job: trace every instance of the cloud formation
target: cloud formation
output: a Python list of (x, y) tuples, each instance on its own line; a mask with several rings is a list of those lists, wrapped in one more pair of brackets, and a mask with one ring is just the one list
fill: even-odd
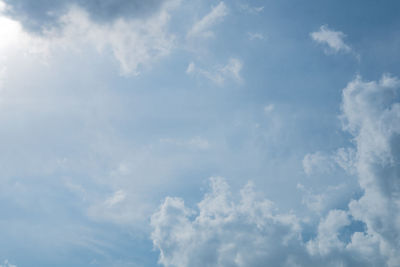
[(220, 66), (214, 66), (213, 70), (208, 70), (201, 68), (197, 67), (192, 61), (187, 68), (186, 73), (190, 75), (199, 75), (208, 79), (220, 86), (224, 85), (227, 80), (231, 80), (237, 83), (242, 83), (242, 78), (240, 74), (243, 64), (239, 59), (235, 58), (230, 58), (226, 65)]
[[(295, 214), (280, 213), (273, 203), (269, 200), (258, 197), (250, 183), (242, 189), (238, 202), (226, 183), (222, 178), (211, 178), (211, 189), (198, 204), (198, 210), (193, 210), (186, 207), (182, 199), (168, 197), (151, 219), (153, 229), (152, 237), (154, 245), (160, 252), (159, 262), (165, 266), (213, 266), (264, 266), (267, 261), (272, 266), (321, 266), (322, 262), (326, 266), (383, 266), (394, 267), (400, 265), (400, 214), (400, 104), (399, 100), (400, 80), (385, 74), (380, 81), (366, 82), (357, 76), (343, 91), (342, 114), (344, 129), (353, 135), (356, 145), (356, 152), (351, 149), (340, 149), (330, 158), (345, 161), (350, 161), (364, 194), (359, 198), (351, 200), (347, 209), (332, 209), (322, 216), (314, 231), (315, 236), (306, 233), (305, 229), (315, 226)], [(317, 212), (322, 211), (321, 204), (329, 196), (325, 194), (313, 194), (300, 184), (298, 188), (310, 193), (304, 204), (308, 205)], [(318, 165), (322, 156), (317, 153), (306, 160)], [(343, 187), (332, 188), (333, 192), (340, 191)]]
[(59, 18), (67, 13), (70, 8), (74, 5), (84, 9), (89, 14), (90, 18), (100, 22), (108, 22), (113, 21), (118, 18), (141, 18), (152, 14), (156, 12), (167, 2), (172, 2), (167, 0), (150, 0), (146, 1), (132, 0), (71, 0), (59, 0), (55, 1), (49, 0), (38, 0), (33, 2), (28, 0), (5, 0), (5, 3), (9, 6), (7, 13), (23, 23), (24, 27), (30, 30), (37, 31), (41, 31), (46, 28), (51, 28), (58, 24), (59, 24)]
[(320, 44), (326, 45), (328, 49), (325, 49), (325, 53), (334, 53), (343, 52), (347, 53), (351, 51), (351, 48), (344, 42), (344, 38), (347, 36), (342, 32), (340, 31), (336, 31), (329, 29), (327, 25), (322, 25), (324, 26), (321, 26), (319, 31), (310, 33), (311, 38), (315, 41)]
[(360, 186), (364, 190), (364, 194), (360, 199), (352, 201), (349, 205), (350, 213), (357, 219), (366, 223), (367, 231), (363, 238), (370, 244), (378, 247), (381, 254), (385, 256), (388, 266), (400, 266), (400, 260), (400, 221), (400, 118), (400, 103), (399, 99), (400, 87), (400, 81), (396, 78), (389, 75), (383, 75), (380, 81), (365, 82), (358, 76), (344, 89), (342, 106), (343, 114), (344, 128), (354, 135), (357, 147), (356, 167)]
[(79, 8), (73, 8), (64, 16), (60, 18), (64, 26), (61, 32), (61, 37), (57, 34), (52, 34), (56, 43), (73, 47), (78, 47), (87, 43), (95, 47), (100, 52), (110, 48), (113, 54), (120, 64), (122, 74), (127, 75), (131, 74), (136, 75), (140, 73), (140, 69), (146, 68), (152, 63), (161, 57), (168, 55), (174, 46), (174, 35), (167, 32), (167, 26), (169, 19), (168, 9), (162, 11), (156, 15), (144, 19), (128, 20), (122, 19), (106, 25), (97, 23), (91, 20), (86, 12)]
[[(241, 190), (239, 202), (235, 202), (226, 182), (220, 178), (210, 178), (211, 190), (198, 205), (197, 212), (186, 207), (182, 199), (176, 198), (167, 198), (158, 211), (152, 216), (151, 223), (154, 228), (152, 235), (154, 246), (160, 250), (159, 263), (165, 266), (175, 266), (179, 267), (190, 266), (261, 266), (267, 262), (275, 266), (288, 266), (296, 260), (287, 256), (305, 252), (299, 250), (298, 243), (300, 239), (299, 223), (293, 214), (279, 214), (271, 201), (258, 198), (251, 183), (247, 185)], [(288, 254), (281, 254), (284, 250)]]
[(340, 168), (344, 170), (349, 174), (354, 174), (355, 170), (354, 171), (355, 166), (356, 154), (354, 148), (339, 148), (335, 153), (329, 154), (318, 151), (314, 153), (309, 153), (304, 156), (302, 163), (304, 172), (308, 175), (317, 174), (329, 173), (334, 171), (335, 169)]
[(198, 37), (203, 37), (205, 38), (214, 36), (214, 34), (210, 28), (220, 21), (228, 14), (228, 10), (224, 2), (220, 2), (217, 6), (213, 7), (211, 11), (201, 19), (195, 23), (189, 31), (187, 35), (187, 37), (191, 38)]
[(72, 6), (57, 18), (60, 27), (53, 26), (48, 28), (39, 36), (31, 34), (25, 31), (21, 25), (20, 21), (1, 16), (2, 26), (0, 26), (0, 33), (4, 33), (7, 37), (0, 45), (0, 49), (7, 46), (13, 48), (18, 47), (31, 53), (37, 53), (42, 54), (48, 57), (53, 53), (58, 53), (60, 49), (82, 50), (89, 46), (93, 49), (93, 47), (100, 53), (111, 51), (112, 54), (119, 63), (122, 75), (138, 75), (142, 69), (149, 68), (151, 64), (170, 53), (174, 46), (175, 36), (167, 30), (168, 24), (170, 17), (169, 12), (176, 6), (172, 5), (165, 5), (159, 11), (151, 16), (135, 18), (123, 18), (107, 23), (101, 23), (91, 19), (90, 14), (80, 6)]

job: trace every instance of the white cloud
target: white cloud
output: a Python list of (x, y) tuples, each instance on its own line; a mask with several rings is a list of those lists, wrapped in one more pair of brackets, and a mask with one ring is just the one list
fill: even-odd
[(186, 71), (187, 74), (190, 74), (194, 72), (196, 67), (194, 63), (193, 62), (189, 63), (189, 64)]
[(305, 155), (302, 162), (304, 171), (307, 175), (311, 175), (313, 173), (317, 172), (321, 173), (328, 172), (332, 169), (332, 163), (329, 159), (329, 156), (326, 155), (320, 152), (316, 152), (314, 153), (310, 153)]
[(357, 147), (357, 155), (355, 164), (360, 185), (365, 194), (358, 200), (353, 200), (349, 206), (352, 217), (367, 223), (367, 234), (364, 239), (372, 238), (368, 243), (378, 242), (381, 254), (387, 257), (388, 266), (400, 266), (400, 260), (400, 222), (400, 170), (399, 166), (400, 158), (400, 152), (398, 144), (400, 143), (400, 104), (397, 97), (400, 91), (400, 80), (385, 74), (379, 82), (368, 82), (362, 80), (359, 76), (349, 83), (343, 92), (343, 101), (342, 105), (344, 128), (354, 135)]
[[(160, 250), (159, 263), (168, 266), (182, 267), (187, 266), (258, 266), (267, 262), (275, 266), (290, 266), (288, 255), (292, 255), (295, 260), (295, 254), (300, 254), (298, 244), (300, 239), (299, 232), (300, 228), (296, 217), (291, 214), (279, 214), (271, 201), (258, 198), (251, 184), (249, 184), (242, 189), (239, 202), (235, 202), (226, 182), (220, 178), (211, 178), (211, 190), (198, 205), (197, 212), (186, 207), (182, 199), (176, 198), (167, 198), (158, 211), (152, 216), (151, 223), (153, 227), (152, 239), (155, 247)], [(279, 253), (286, 250), (286, 253)]]
[(333, 203), (337, 202), (338, 199), (342, 199), (343, 197), (342, 193), (343, 193), (346, 184), (340, 184), (336, 186), (329, 186), (321, 190), (319, 190), (316, 194), (316, 190), (312, 190), (308, 188), (301, 184), (298, 184), (297, 187), (303, 194), (302, 199), (302, 203), (310, 210), (319, 214), (323, 214), (321, 213), (334, 206)]
[(252, 40), (263, 40), (265, 38), (263, 34), (255, 32), (256, 33), (250, 32), (247, 33), (249, 39)]
[(17, 265), (12, 264), (7, 260), (5, 260), (3, 264), (0, 264), (0, 267), (17, 267)]
[[(346, 210), (332, 209), (327, 211), (327, 215), (321, 218), (317, 228), (315, 237), (305, 241), (299, 237), (305, 234), (301, 225), (307, 223), (307, 218), (302, 219), (294, 214), (281, 214), (270, 200), (258, 198), (251, 185), (247, 185), (242, 191), (238, 202), (222, 178), (211, 178), (211, 190), (198, 205), (198, 211), (185, 207), (183, 200), (175, 198), (167, 198), (152, 218), (153, 231), (152, 236), (154, 246), (160, 250), (160, 263), (166, 266), (214, 266), (261, 266), (267, 262), (274, 266), (373, 266), (385, 266), (394, 267), (400, 265), (400, 192), (399, 169), (400, 153), (400, 104), (398, 100), (400, 80), (385, 74), (379, 82), (365, 82), (358, 76), (343, 89), (342, 117), (344, 128), (354, 136), (356, 150), (349, 148), (338, 149), (333, 155), (311, 154), (305, 160), (305, 170), (311, 171), (308, 167), (323, 161), (331, 161), (345, 169), (350, 168), (358, 177), (359, 184), (364, 193), (359, 199), (351, 200)], [(328, 198), (345, 188), (340, 185), (316, 194), (299, 183), (298, 188), (307, 194), (303, 201), (317, 212), (323, 209)]]
[(0, 1), (0, 12), (3, 12), (7, 9), (7, 5), (2, 1)]
[(189, 37), (212, 37), (214, 34), (210, 28), (220, 21), (228, 14), (228, 10), (224, 2), (220, 2), (217, 6), (213, 7), (211, 11), (201, 19), (192, 26), (187, 35)]
[(78, 6), (72, 6), (67, 13), (59, 18), (61, 26), (47, 29), (42, 36), (38, 36), (25, 32), (20, 22), (14, 20), (0, 15), (0, 33), (3, 37), (0, 46), (0, 51), (5, 49), (22, 50), (22, 53), (39, 54), (45, 55), (44, 58), (57, 53), (62, 49), (80, 50), (88, 46), (94, 47), (100, 53), (111, 51), (114, 57), (119, 63), (122, 75), (138, 75), (142, 69), (149, 68), (155, 61), (169, 54), (174, 47), (175, 36), (167, 31), (167, 26), (170, 18), (169, 11), (177, 6), (177, 1), (171, 1), (166, 3), (160, 11), (150, 17), (131, 19), (127, 19), (121, 18), (109, 23), (99, 23), (92, 20), (87, 12)]
[(126, 198), (126, 194), (123, 190), (119, 190), (115, 192), (113, 196), (112, 196), (107, 199), (106, 198), (105, 204), (106, 206), (111, 207), (125, 200)]
[(273, 104), (269, 104), (265, 106), (264, 109), (265, 114), (269, 114), (274, 111), (275, 107), (275, 105)]
[(242, 62), (238, 59), (234, 58), (230, 58), (227, 64), (223, 66), (216, 66), (211, 70), (207, 70), (200, 68), (196, 67), (196, 66), (192, 61), (188, 66), (186, 73), (192, 75), (199, 75), (204, 77), (210, 80), (221, 87), (227, 80), (232, 80), (238, 83), (242, 83), (242, 78), (240, 74), (242, 67)]
[(86, 12), (78, 7), (74, 7), (64, 16), (60, 18), (64, 27), (60, 35), (57, 29), (46, 34), (52, 38), (54, 42), (62, 46), (69, 46), (77, 49), (84, 44), (89, 44), (97, 48), (99, 52), (105, 51), (110, 48), (114, 56), (120, 64), (121, 68), (121, 74), (126, 75), (132, 74), (135, 75), (139, 74), (141, 69), (149, 67), (151, 63), (170, 53), (174, 46), (174, 35), (167, 32), (167, 25), (170, 17), (167, 9), (162, 10), (158, 13), (148, 18), (138, 19), (119, 19), (111, 24), (99, 24), (91, 20)]
[(339, 239), (339, 230), (343, 227), (349, 225), (351, 222), (348, 215), (345, 211), (339, 210), (331, 210), (326, 218), (322, 219), (318, 227), (318, 234), (316, 239), (312, 240), (307, 243), (307, 248), (311, 255), (318, 253), (322, 255), (326, 255), (336, 250), (344, 250), (346, 244)]
[(251, 6), (247, 4), (243, 4), (239, 5), (240, 10), (241, 10), (248, 13), (253, 14), (257, 14), (263, 11), (264, 10), (264, 6), (254, 7), (256, 6)]
[(329, 49), (326, 49), (325, 52), (327, 53), (334, 52), (332, 53), (343, 52), (349, 52), (352, 50), (351, 49), (343, 40), (346, 36), (343, 32), (331, 30), (326, 25), (322, 25), (324, 26), (321, 26), (319, 31), (310, 33), (311, 38), (318, 43), (321, 44), (327, 45)]
[(370, 250), (374, 243), (371, 239), (367, 243), (359, 244), (365, 236), (362, 232), (356, 232), (352, 237), (351, 242), (344, 240), (341, 236), (345, 227), (349, 227), (352, 221), (350, 214), (342, 210), (331, 210), (326, 217), (322, 218), (318, 226), (316, 237), (306, 242), (303, 241), (302, 226), (304, 222), (292, 213), (280, 213), (274, 203), (261, 197), (255, 192), (252, 183), (247, 184), (240, 192), (239, 198), (232, 194), (227, 183), (221, 178), (211, 178), (211, 189), (198, 204), (196, 210), (186, 207), (182, 199), (167, 197), (158, 210), (151, 218), (151, 223), (153, 230), (151, 237), (154, 245), (160, 252), (159, 263), (165, 266), (181, 267), (186, 266), (212, 266), (229, 267), (264, 266), (266, 261), (272, 266), (335, 266), (382, 266), (382, 258), (378, 253), (371, 254), (371, 258), (365, 257), (363, 253)]
[(308, 175), (327, 173), (331, 173), (332, 172), (339, 167), (344, 170), (349, 174), (355, 174), (355, 169), (356, 151), (352, 148), (339, 148), (335, 153), (329, 154), (318, 151), (314, 153), (309, 153), (304, 156), (302, 163), (304, 172)]

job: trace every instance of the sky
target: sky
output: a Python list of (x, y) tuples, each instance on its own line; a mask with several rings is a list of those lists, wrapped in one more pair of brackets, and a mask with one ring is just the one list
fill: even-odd
[(61, 266), (163, 267), (332, 266), (400, 266), (400, 53), (400, 5), (399, 1), (276, 0), (149, 0), (0, 0), (0, 267)]

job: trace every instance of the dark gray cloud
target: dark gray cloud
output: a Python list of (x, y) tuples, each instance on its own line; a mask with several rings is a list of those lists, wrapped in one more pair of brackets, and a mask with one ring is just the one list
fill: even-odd
[(66, 12), (71, 5), (78, 5), (87, 11), (91, 17), (93, 19), (99, 22), (109, 22), (121, 17), (128, 17), (130, 18), (147, 16), (157, 11), (166, 0), (82, 0), (5, 0), (5, 1), (11, 8), (8, 12), (9, 15), (18, 20), (21, 21), (25, 28), (31, 31), (40, 32), (46, 27), (55, 26), (58, 24), (58, 18)]

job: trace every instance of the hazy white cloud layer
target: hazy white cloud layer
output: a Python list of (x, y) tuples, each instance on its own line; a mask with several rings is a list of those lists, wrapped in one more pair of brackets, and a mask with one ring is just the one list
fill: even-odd
[[(183, 200), (178, 198), (167, 198), (152, 218), (153, 231), (152, 236), (154, 246), (160, 250), (160, 263), (166, 266), (202, 266), (206, 263), (210, 266), (264, 266), (266, 262), (273, 266), (320, 266), (323, 262), (324, 266), (399, 266), (400, 222), (400, 169), (398, 165), (400, 157), (400, 104), (398, 100), (400, 81), (394, 77), (385, 74), (379, 82), (367, 82), (358, 77), (351, 81), (343, 91), (342, 114), (344, 129), (352, 134), (356, 143), (356, 153), (349, 149), (339, 149), (333, 157), (318, 153), (307, 155), (303, 161), (304, 169), (309, 175), (316, 167), (323, 171), (329, 172), (335, 159), (339, 165), (354, 165), (360, 186), (364, 193), (360, 198), (351, 200), (346, 209), (331, 209), (320, 221), (316, 230), (316, 237), (306, 240), (304, 229), (307, 225), (307, 220), (294, 214), (281, 213), (272, 202), (264, 198), (259, 199), (251, 184), (245, 186), (241, 191), (239, 199), (232, 194), (226, 182), (221, 178), (211, 178), (211, 189), (198, 204), (195, 210), (186, 207)], [(322, 203), (329, 195), (328, 191), (317, 195), (307, 191), (303, 201), (311, 210), (320, 211)], [(298, 185), (300, 190), (305, 190), (303, 185)], [(340, 186), (330, 190), (340, 191)]]

